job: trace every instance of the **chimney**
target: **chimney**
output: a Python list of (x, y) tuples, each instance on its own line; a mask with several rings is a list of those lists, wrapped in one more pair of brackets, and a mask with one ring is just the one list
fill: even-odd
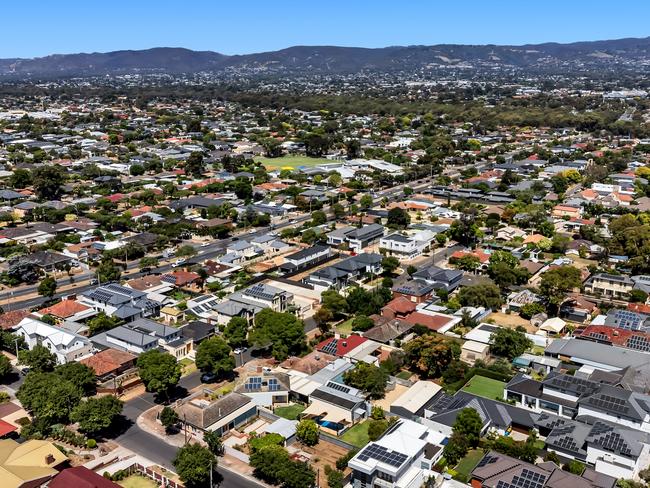
[(50, 465), (48, 464), (52, 464), (55, 460), (54, 455), (50, 453), (45, 456), (45, 464)]
[(314, 358), (315, 358), (316, 361), (319, 361), (320, 359), (320, 355), (316, 354)]

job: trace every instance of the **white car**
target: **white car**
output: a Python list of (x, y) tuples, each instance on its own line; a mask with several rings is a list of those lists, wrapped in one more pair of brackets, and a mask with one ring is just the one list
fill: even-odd
[(172, 262), (172, 267), (176, 267), (184, 263), (185, 261), (185, 259), (183, 258), (178, 258), (173, 264)]
[(211, 244), (210, 243), (206, 241), (206, 242), (201, 243), (201, 246), (199, 247), (207, 247)]

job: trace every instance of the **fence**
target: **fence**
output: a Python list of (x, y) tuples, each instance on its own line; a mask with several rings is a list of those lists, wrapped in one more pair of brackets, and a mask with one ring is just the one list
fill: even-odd
[(174, 488), (185, 488), (183, 484), (175, 481), (161, 473), (158, 472), (153, 469), (141, 465), (136, 463), (133, 466), (137, 472), (153, 480), (158, 483), (162, 486)]
[(249, 464), (250, 460), (249, 456), (242, 452), (229, 446), (224, 446), (224, 453), (233, 457), (247, 464)]

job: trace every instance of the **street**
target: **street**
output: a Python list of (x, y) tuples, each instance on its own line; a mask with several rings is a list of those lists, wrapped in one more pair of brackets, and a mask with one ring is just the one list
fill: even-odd
[[(123, 414), (130, 422), (124, 432), (115, 439), (117, 443), (170, 470), (174, 470), (172, 463), (177, 451), (176, 447), (168, 444), (159, 438), (141, 429), (136, 423), (138, 416), (155, 405), (153, 393), (146, 392), (124, 403)], [(215, 479), (215, 485), (230, 488), (257, 488), (261, 485), (220, 466), (217, 471), (222, 477), (218, 485)], [(180, 379), (179, 386), (189, 391), (201, 384), (199, 371)]]

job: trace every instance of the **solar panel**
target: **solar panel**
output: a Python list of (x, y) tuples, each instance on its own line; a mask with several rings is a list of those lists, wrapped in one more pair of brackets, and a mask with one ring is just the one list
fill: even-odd
[(329, 343), (322, 348), (322, 351), (327, 354), (334, 355), (335, 355), (337, 350), (338, 340), (336, 339), (332, 339)]
[(408, 456), (399, 452), (391, 451), (384, 447), (376, 444), (371, 444), (364, 449), (359, 455), (359, 459), (362, 461), (366, 461), (370, 458), (394, 467), (399, 467), (407, 460)]
[(338, 383), (333, 382), (329, 381), (326, 386), (333, 389), (346, 393), (350, 393), (350, 388), (347, 387)]
[(577, 451), (578, 449), (577, 443), (575, 442), (573, 438), (572, 438), (568, 436), (567, 437), (563, 437), (553, 442), (553, 444), (559, 447), (572, 451)]
[(647, 337), (637, 335), (633, 335), (628, 339), (627, 344), (626, 342), (627, 347), (645, 352), (650, 352), (650, 341)]
[(477, 465), (476, 467), (483, 467), (489, 464), (491, 464), (495, 463), (498, 459), (497, 457), (488, 455), (485, 455)]
[(589, 337), (598, 340), (605, 341), (609, 341), (609, 337), (606, 335), (602, 333), (598, 332), (592, 332), (587, 336)]

